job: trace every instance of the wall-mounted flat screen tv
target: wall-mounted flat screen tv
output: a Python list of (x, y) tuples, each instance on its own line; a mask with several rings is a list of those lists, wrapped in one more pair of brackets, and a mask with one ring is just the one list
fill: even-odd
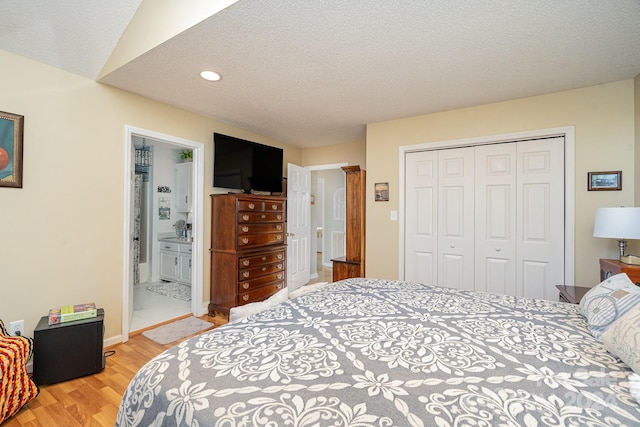
[(282, 193), (283, 149), (273, 147), (218, 133), (214, 133), (213, 139), (214, 145), (214, 167), (213, 186), (215, 187), (233, 190), (241, 190), (247, 193), (254, 191), (277, 193)]

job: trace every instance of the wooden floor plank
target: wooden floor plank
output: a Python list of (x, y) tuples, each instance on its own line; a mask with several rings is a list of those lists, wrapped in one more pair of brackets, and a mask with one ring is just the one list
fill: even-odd
[[(122, 396), (131, 379), (142, 366), (154, 357), (177, 343), (161, 345), (140, 334), (131, 335), (128, 342), (116, 345), (106, 349), (105, 352), (114, 351), (113, 355), (107, 357), (105, 369), (100, 373), (55, 384), (41, 386), (41, 393), (12, 418), (2, 423), (2, 427), (113, 427)], [(206, 315), (199, 318), (210, 322), (217, 326), (226, 323), (227, 319), (219, 317), (211, 317)]]

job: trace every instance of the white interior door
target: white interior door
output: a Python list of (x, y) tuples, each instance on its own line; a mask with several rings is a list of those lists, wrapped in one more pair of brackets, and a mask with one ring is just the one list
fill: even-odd
[(539, 140), (518, 142), (517, 153), (518, 163), (517, 214), (518, 232), (517, 261), (519, 270), (518, 279), (518, 286), (523, 296), (551, 300), (557, 300), (558, 291), (554, 286), (564, 281), (564, 136)]
[(438, 202), (436, 207), (438, 214), (438, 284), (447, 287), (472, 290), (474, 285), (474, 152), (472, 147), (438, 151)]
[(311, 170), (289, 163), (288, 165), (287, 186), (287, 286), (291, 292), (310, 281), (310, 239), (311, 235), (310, 222)]
[(505, 144), (494, 144), (475, 147), (475, 193), (475, 290), (512, 295), (523, 295), (516, 287), (516, 149), (515, 142)]
[(437, 199), (437, 172), (438, 168), (437, 151), (421, 151), (423, 152), (408, 153), (406, 157), (406, 184), (405, 189), (406, 211), (406, 218), (405, 279), (409, 281), (431, 284), (437, 284), (437, 216), (436, 211)]

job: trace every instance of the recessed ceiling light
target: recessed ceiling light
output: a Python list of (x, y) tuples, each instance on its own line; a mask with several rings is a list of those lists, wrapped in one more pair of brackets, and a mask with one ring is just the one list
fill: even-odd
[(204, 79), (210, 81), (218, 81), (222, 78), (221, 77), (218, 73), (211, 71), (201, 71), (200, 76)]

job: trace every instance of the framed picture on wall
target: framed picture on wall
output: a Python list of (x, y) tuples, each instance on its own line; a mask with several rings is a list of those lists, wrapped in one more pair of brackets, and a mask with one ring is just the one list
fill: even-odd
[(23, 144), (24, 116), (0, 111), (0, 187), (11, 187), (22, 188)]
[(389, 187), (388, 182), (383, 182), (385, 183), (375, 183), (375, 201), (389, 201)]
[(621, 177), (621, 171), (608, 171), (604, 172), (588, 172), (588, 191), (610, 191), (621, 190), (622, 186)]

